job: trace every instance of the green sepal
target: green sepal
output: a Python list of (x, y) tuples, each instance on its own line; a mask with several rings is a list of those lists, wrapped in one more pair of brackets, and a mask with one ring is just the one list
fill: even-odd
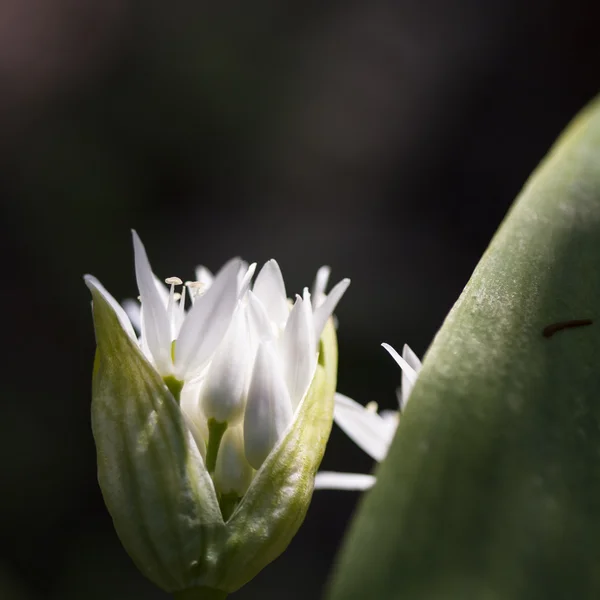
[(97, 342), (92, 394), (92, 427), (97, 450), (98, 478), (105, 502), (124, 547), (143, 574), (167, 592), (193, 586), (192, 573), (203, 555), (208, 562), (212, 555), (213, 531), (223, 527), (223, 523), (210, 478), (204, 468), (202, 460), (183, 420), (179, 406), (159, 375), (143, 356), (134, 342), (122, 328), (112, 308), (97, 290), (92, 289), (94, 318)]
[[(391, 599), (416, 600), (505, 600), (596, 599), (600, 594), (600, 103), (596, 101), (575, 120), (525, 186), (431, 346), (388, 455), (378, 470), (376, 487), (365, 496), (343, 550), (329, 596), (333, 600)], [(548, 337), (548, 324), (591, 318), (591, 325), (566, 329)]]

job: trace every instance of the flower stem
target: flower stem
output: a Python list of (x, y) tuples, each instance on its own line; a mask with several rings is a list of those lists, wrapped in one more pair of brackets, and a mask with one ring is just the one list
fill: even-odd
[(207, 587), (198, 587), (173, 593), (174, 600), (223, 600), (228, 596), (227, 592)]
[(216, 467), (217, 456), (222, 438), (228, 426), (227, 422), (219, 422), (212, 418), (208, 420), (208, 427), (209, 433), (206, 456), (206, 465), (208, 472), (212, 474)]
[(170, 375), (163, 378), (164, 383), (172, 394), (178, 404), (180, 401), (180, 394), (183, 387), (183, 381), (178, 380), (174, 376)]

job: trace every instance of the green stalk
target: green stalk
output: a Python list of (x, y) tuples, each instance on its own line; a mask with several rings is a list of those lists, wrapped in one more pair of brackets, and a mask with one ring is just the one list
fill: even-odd
[(208, 420), (208, 427), (209, 433), (206, 457), (206, 466), (209, 473), (214, 473), (218, 452), (222, 438), (228, 426), (227, 422), (219, 422), (212, 418)]

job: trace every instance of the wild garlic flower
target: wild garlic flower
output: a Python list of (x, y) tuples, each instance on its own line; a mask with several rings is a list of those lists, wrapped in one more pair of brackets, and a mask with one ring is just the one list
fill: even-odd
[[(377, 412), (379, 406), (373, 401), (364, 406), (339, 393), (335, 394), (334, 420), (354, 442), (377, 462), (381, 462), (386, 456), (397, 428), (400, 415), (407, 403), (422, 363), (408, 345), (404, 345), (402, 357), (389, 344), (382, 344), (402, 369), (402, 382), (396, 393), (400, 411), (387, 411)], [(317, 474), (314, 488), (323, 489), (360, 490), (370, 489), (375, 482), (375, 476), (367, 474), (341, 473), (324, 471)]]
[(183, 283), (180, 278), (169, 277), (164, 285), (153, 273), (142, 242), (133, 231), (135, 270), (141, 302), (127, 301), (124, 310), (92, 275), (84, 278), (92, 293), (97, 346), (92, 393), (92, 426), (98, 454), (99, 483), (121, 541), (142, 572), (155, 583), (178, 598), (193, 599), (210, 590), (225, 594), (241, 587), (284, 550), (302, 522), (312, 495), (314, 478), (331, 429), (337, 369), (337, 347), (331, 314), (350, 283), (345, 278), (325, 294), (330, 269), (320, 268), (311, 297), (308, 289), (289, 302), (278, 262), (269, 260), (251, 283), (257, 264), (248, 265), (239, 259), (228, 261), (214, 277), (203, 266), (196, 270), (196, 281)]

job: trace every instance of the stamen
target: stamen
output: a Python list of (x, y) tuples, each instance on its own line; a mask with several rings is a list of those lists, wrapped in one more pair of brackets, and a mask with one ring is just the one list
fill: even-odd
[(181, 294), (174, 291), (175, 286), (182, 284), (182, 280), (177, 277), (170, 277), (165, 279), (165, 281), (170, 288), (167, 306), (167, 312), (171, 333), (171, 338), (175, 340), (177, 333), (177, 327), (175, 315), (176, 302), (181, 298)]
[(189, 288), (189, 294), (191, 302), (193, 303), (195, 299), (203, 294), (207, 286), (205, 282), (197, 281), (186, 281), (185, 284), (186, 287)]
[(179, 304), (179, 315), (180, 323), (182, 323), (184, 319), (185, 313), (185, 301), (186, 293), (186, 289), (185, 285), (182, 289), (182, 291)]

